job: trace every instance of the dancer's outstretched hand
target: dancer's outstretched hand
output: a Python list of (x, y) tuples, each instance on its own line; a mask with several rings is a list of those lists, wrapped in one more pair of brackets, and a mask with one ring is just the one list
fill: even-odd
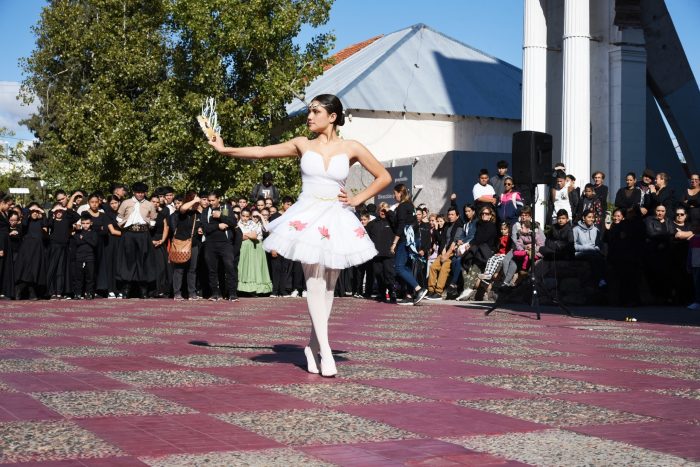
[(219, 152), (223, 151), (225, 147), (222, 137), (219, 135), (214, 135), (208, 142), (211, 146)]

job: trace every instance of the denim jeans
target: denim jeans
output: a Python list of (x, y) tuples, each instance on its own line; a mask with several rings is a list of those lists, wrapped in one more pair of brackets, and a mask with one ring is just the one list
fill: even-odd
[(461, 256), (454, 255), (451, 260), (451, 270), (450, 279), (448, 285), (457, 284), (457, 283), (462, 271), (461, 262), (462, 259)]
[(403, 240), (398, 242), (395, 252), (394, 265), (396, 276), (402, 280), (411, 287), (411, 290), (415, 290), (418, 284), (412, 273), (412, 269), (408, 266), (409, 258), (408, 249), (407, 249), (405, 240)]

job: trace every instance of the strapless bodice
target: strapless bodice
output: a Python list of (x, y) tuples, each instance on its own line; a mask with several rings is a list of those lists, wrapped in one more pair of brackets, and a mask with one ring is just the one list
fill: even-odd
[(308, 150), (302, 155), (300, 164), (302, 179), (302, 195), (333, 198), (337, 197), (340, 188), (344, 188), (347, 177), (349, 173), (349, 160), (347, 154), (341, 153), (333, 156), (329, 158), (327, 168), (325, 165), (324, 156), (314, 151)]

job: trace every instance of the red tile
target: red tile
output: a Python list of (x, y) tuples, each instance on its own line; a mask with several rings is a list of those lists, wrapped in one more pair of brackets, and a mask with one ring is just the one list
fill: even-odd
[(395, 379), (373, 380), (364, 384), (381, 387), (442, 401), (518, 398), (523, 397), (524, 393), (446, 378), (438, 378), (410, 379)]
[(102, 390), (131, 388), (131, 386), (107, 377), (99, 373), (93, 372), (68, 373), (58, 372), (45, 372), (43, 373), (6, 373), (1, 376), (0, 380), (19, 390), (26, 392), (44, 392), (67, 391), (92, 390)]
[(477, 465), (481, 466), (524, 465), (516, 462), (507, 464), (505, 460), (485, 453), (479, 453), (454, 444), (435, 440), (403, 440), (371, 443), (360, 443), (348, 445), (303, 447), (299, 449), (317, 458), (344, 466), (388, 465), (392, 466), (405, 465), (445, 466), (452, 465)]
[[(613, 386), (622, 388), (643, 390), (648, 389), (692, 388), (700, 388), (700, 382), (662, 377), (653, 375), (638, 373), (631, 371), (599, 370), (597, 371), (583, 371), (569, 372), (559, 371), (545, 372), (546, 375), (582, 380), (597, 384)], [(631, 362), (629, 367), (633, 368), (633, 362)]]
[(556, 398), (575, 401), (638, 414), (670, 420), (681, 421), (697, 421), (700, 413), (700, 401), (643, 391), (634, 391), (623, 394), (617, 393), (592, 393), (555, 396)]
[(292, 364), (280, 365), (269, 364), (262, 366), (242, 366), (210, 368), (202, 368), (198, 370), (206, 372), (214, 375), (231, 379), (239, 383), (250, 384), (287, 384), (311, 382), (317, 382), (323, 380), (317, 375), (313, 375), (307, 372), (304, 368)]
[(25, 359), (46, 358), (45, 354), (39, 351), (34, 349), (16, 348), (10, 348), (8, 349), (0, 349), (0, 359)]
[(239, 384), (233, 384), (226, 386), (217, 386), (205, 387), (156, 389), (149, 391), (160, 397), (174, 401), (181, 405), (190, 407), (200, 412), (213, 413), (222, 413), (240, 411), (255, 411), (297, 409), (307, 409), (317, 407), (315, 405), (297, 398), (250, 386)]
[(143, 355), (136, 355), (132, 356), (110, 357), (85, 357), (63, 358), (63, 360), (73, 365), (82, 367), (90, 370), (103, 372), (118, 371), (158, 370), (169, 369), (182, 369), (181, 366), (173, 364)]
[(440, 437), (487, 434), (498, 434), (510, 432), (529, 431), (545, 428), (543, 425), (495, 414), (459, 406), (453, 404), (436, 402), (432, 403), (397, 404), (354, 406), (341, 406), (336, 409), (361, 417), (373, 419), (412, 432), (433, 437)]
[(602, 438), (623, 442), (648, 449), (666, 453), (700, 462), (700, 445), (698, 441), (700, 437), (700, 426), (681, 422), (669, 421), (659, 421), (650, 423), (611, 425), (603, 425), (597, 426), (568, 428), (568, 430)]
[(203, 414), (190, 415), (98, 418), (76, 420), (82, 427), (91, 431), (107, 442), (118, 447), (128, 454), (135, 456), (156, 456), (173, 454), (233, 450), (263, 449), (281, 447), (279, 443)]
[(45, 406), (34, 398), (24, 394), (16, 393), (0, 392), (0, 422), (17, 421), (40, 420), (61, 419), (62, 416)]

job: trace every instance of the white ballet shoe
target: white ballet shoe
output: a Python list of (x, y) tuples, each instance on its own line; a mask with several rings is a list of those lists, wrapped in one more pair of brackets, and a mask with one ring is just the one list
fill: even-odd
[(320, 362), (321, 370), (321, 376), (326, 377), (334, 377), (337, 373), (335, 362), (332, 356), (329, 358), (321, 358), (321, 364)]
[(306, 357), (307, 363), (307, 372), (315, 374), (319, 374), (318, 363), (317, 358), (318, 360), (317, 354), (308, 346), (304, 348), (304, 353)]

